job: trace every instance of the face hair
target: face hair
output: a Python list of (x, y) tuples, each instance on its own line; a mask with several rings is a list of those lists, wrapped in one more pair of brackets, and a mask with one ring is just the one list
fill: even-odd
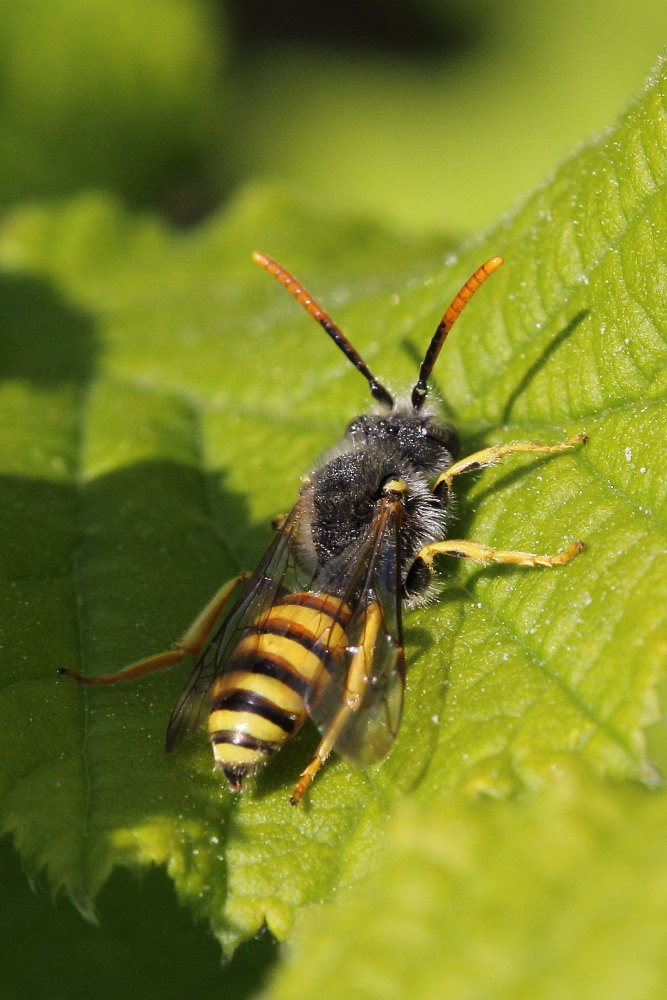
[[(253, 259), (275, 277), (317, 321), (356, 368), (368, 381), (372, 396), (379, 402), (393, 409), (394, 401), (390, 393), (375, 377), (359, 354), (339, 328), (292, 274), (269, 256), (259, 252), (253, 252)], [(446, 311), (437, 328), (428, 347), (419, 371), (419, 376), (411, 395), (413, 410), (420, 411), (428, 393), (428, 379), (447, 336), (464, 307), (489, 276), (503, 264), (502, 257), (492, 257), (476, 270), (461, 288)]]

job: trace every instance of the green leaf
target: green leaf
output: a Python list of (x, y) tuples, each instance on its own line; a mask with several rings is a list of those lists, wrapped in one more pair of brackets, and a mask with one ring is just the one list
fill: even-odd
[(11, 945), (0, 952), (0, 973), (5, 994), (15, 1000), (25, 1000), (42, 992), (47, 982), (49, 1000), (63, 1000), (92, 995), (109, 1000), (139, 995), (146, 1000), (176, 1000), (193, 994), (195, 982), (198, 993), (217, 996), (223, 976), (225, 1000), (244, 1000), (253, 995), (279, 948), (268, 932), (240, 947), (222, 971), (219, 944), (192, 921), (191, 913), (175, 904), (173, 886), (162, 868), (144, 872), (140, 878), (118, 867), (98, 897), (99, 924), (86, 923), (67, 899), (45, 900), (43, 892), (28, 884), (13, 847), (6, 838), (0, 845), (0, 874), (3, 890), (3, 905), (0, 909), (0, 930)]
[[(46, 868), (53, 887), (64, 889), (87, 914), (114, 864), (165, 864), (182, 898), (208, 919), (228, 950), (263, 926), (285, 938), (297, 912), (367, 874), (396, 801), (410, 792), (437, 803), (454, 788), (497, 795), (538, 784), (572, 755), (605, 775), (651, 777), (643, 729), (657, 717), (656, 687), (665, 650), (664, 488), (659, 459), (665, 425), (665, 320), (660, 264), (664, 256), (664, 110), (660, 77), (613, 131), (572, 160), (485, 244), (446, 262), (444, 241), (407, 240), (361, 222), (309, 211), (271, 191), (251, 190), (218, 219), (190, 235), (172, 234), (150, 219), (133, 219), (102, 198), (83, 198), (62, 207), (24, 209), (7, 221), (0, 239), (5, 379), (0, 390), (3, 511), (4, 648), (0, 787), (2, 829), (11, 832), (29, 868)], [(492, 251), (509, 261), (473, 301), (444, 350), (436, 374), (468, 453), (485, 443), (518, 439), (556, 441), (584, 429), (591, 439), (585, 449), (543, 459), (512, 459), (462, 485), (452, 532), (500, 547), (552, 552), (581, 537), (589, 548), (569, 566), (551, 571), (444, 564), (442, 600), (407, 617), (408, 693), (402, 733), (386, 763), (361, 773), (338, 760), (328, 763), (303, 808), (289, 808), (288, 795), (317, 740), (312, 730), (301, 733), (239, 798), (222, 787), (203, 734), (171, 758), (163, 753), (164, 726), (185, 678), (169, 674), (115, 689), (84, 689), (54, 675), (60, 665), (99, 675), (171, 644), (222, 580), (255, 563), (270, 539), (269, 519), (293, 503), (300, 477), (368, 401), (363, 382), (290, 298), (247, 260), (256, 247), (282, 258), (332, 312), (373, 369), (399, 387), (413, 384), (418, 357), (459, 283)]]
[(665, 944), (667, 865), (664, 849), (667, 796), (595, 781), (585, 774), (565, 768), (544, 793), (524, 802), (471, 801), (455, 795), (426, 809), (404, 802), (387, 830), (385, 846), (378, 868), (363, 884), (341, 894), (335, 904), (312, 909), (302, 917), (290, 949), (289, 960), (265, 995), (277, 1000), (307, 996), (380, 998), (493, 997), (499, 1000), (534, 997), (565, 998), (575, 996), (593, 1000), (627, 997), (656, 998), (663, 996), (667, 962)]

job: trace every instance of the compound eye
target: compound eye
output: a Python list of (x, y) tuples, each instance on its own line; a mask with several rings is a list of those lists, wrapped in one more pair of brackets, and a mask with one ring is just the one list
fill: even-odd
[(422, 427), (422, 432), (426, 437), (444, 447), (452, 453), (458, 450), (459, 438), (456, 430), (451, 424), (443, 422), (439, 424), (431, 423), (425, 423)]
[(351, 421), (347, 426), (345, 434), (349, 436), (360, 435), (368, 436), (368, 422), (366, 416), (359, 416)]

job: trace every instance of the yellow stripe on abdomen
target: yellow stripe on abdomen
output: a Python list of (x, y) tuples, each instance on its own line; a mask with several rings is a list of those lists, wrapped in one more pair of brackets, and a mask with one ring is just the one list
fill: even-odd
[(288, 596), (248, 627), (232, 653), (223, 672), (213, 684), (209, 727), (216, 766), (224, 770), (232, 789), (239, 790), (247, 774), (279, 749), (302, 724), (307, 716), (306, 700), (313, 687), (328, 683), (329, 672), (343, 655), (347, 640), (343, 625), (349, 621), (350, 611), (339, 598), (305, 593)]

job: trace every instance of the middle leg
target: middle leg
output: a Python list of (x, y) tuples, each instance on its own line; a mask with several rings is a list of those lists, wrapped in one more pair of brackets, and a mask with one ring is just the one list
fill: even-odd
[(479, 542), (461, 539), (449, 539), (428, 544), (418, 553), (407, 574), (405, 585), (405, 593), (418, 593), (423, 590), (432, 577), (434, 559), (438, 554), (470, 559), (485, 564), (493, 563), (510, 564), (529, 567), (544, 567), (548, 568), (568, 564), (584, 547), (583, 541), (575, 541), (563, 552), (552, 555), (542, 555), (514, 550), (498, 550)]

